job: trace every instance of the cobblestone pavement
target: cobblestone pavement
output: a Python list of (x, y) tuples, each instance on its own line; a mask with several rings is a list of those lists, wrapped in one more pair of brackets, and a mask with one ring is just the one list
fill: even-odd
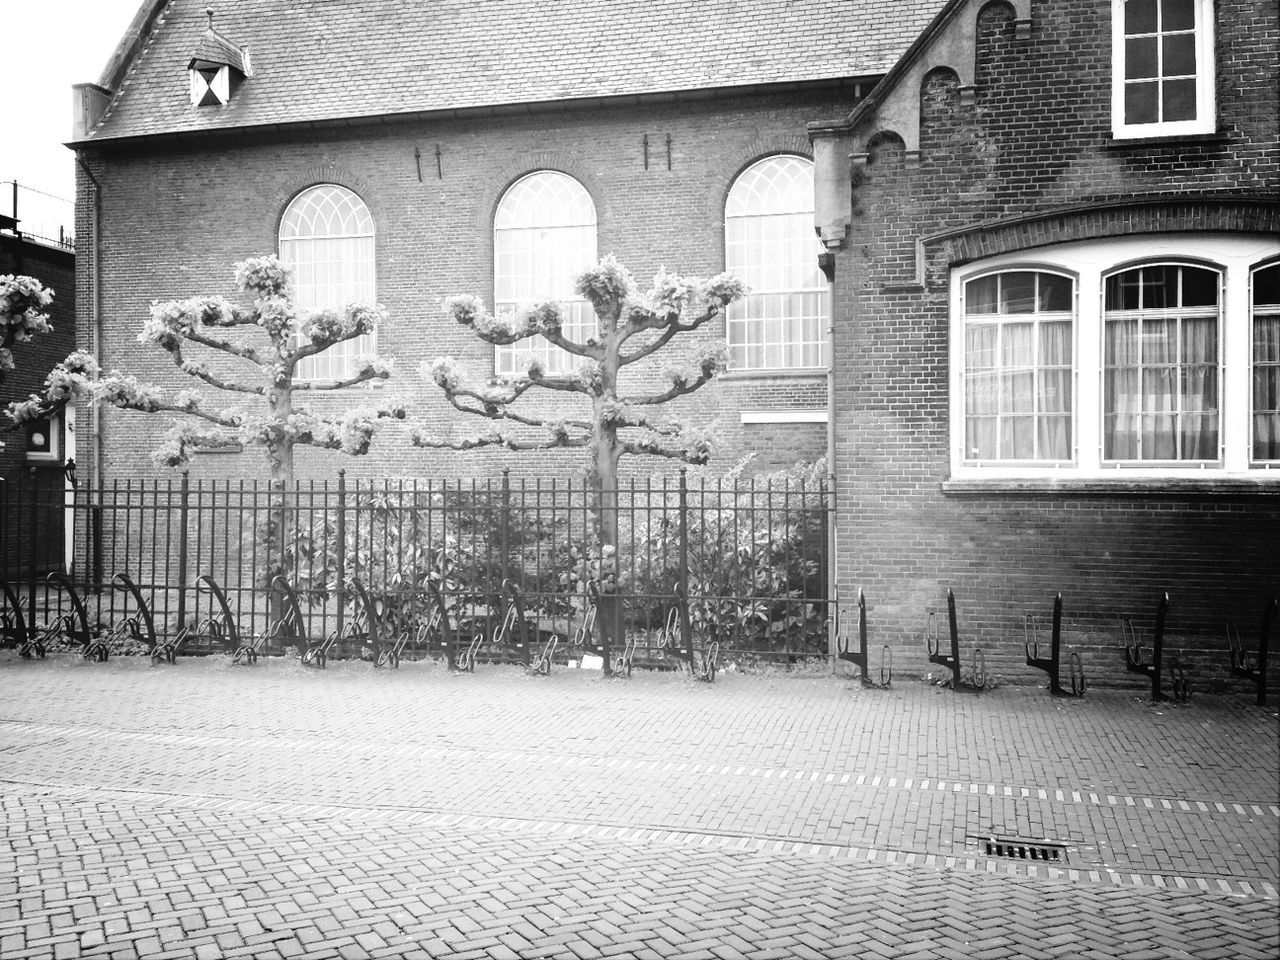
[[(1275, 712), (1238, 699), (1201, 697), (1186, 705), (1151, 706), (1130, 692), (1092, 690), (1084, 701), (1056, 700), (1033, 688), (1003, 688), (975, 697), (904, 680), (881, 692), (839, 678), (724, 675), (711, 687), (671, 675), (639, 675), (626, 681), (568, 669), (540, 679), (503, 666), (454, 677), (438, 664), (405, 663), (397, 672), (344, 662), (318, 672), (278, 658), (239, 668), (220, 657), (155, 668), (137, 660), (21, 662), (4, 652), (0, 658), (0, 786), (7, 844), (0, 852), (0, 957), (344, 957), (897, 957), (1272, 958), (1280, 956), (1280, 735)], [(987, 854), (989, 839), (1039, 840), (1051, 859), (1022, 860)]]

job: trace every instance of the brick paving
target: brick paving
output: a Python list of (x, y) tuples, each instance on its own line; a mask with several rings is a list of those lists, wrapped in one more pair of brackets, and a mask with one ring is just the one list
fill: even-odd
[[(841, 678), (725, 675), (711, 687), (666, 674), (611, 681), (570, 669), (537, 679), (503, 666), (454, 677), (437, 664), (406, 663), (398, 672), (347, 662), (316, 672), (279, 659), (240, 669), (219, 658), (156, 668), (136, 660), (20, 662), (4, 652), (0, 663), (0, 787), (7, 843), (0, 855), (0, 957), (569, 957), (1280, 957), (1280, 741), (1275, 712), (1238, 699), (1201, 697), (1186, 705), (1148, 705), (1132, 692), (1092, 690), (1084, 701), (1055, 700), (1033, 688), (1003, 688), (974, 697), (903, 679), (888, 691), (865, 690)], [(1058, 845), (1064, 860), (1039, 862), (987, 857), (981, 837), (1031, 838)]]

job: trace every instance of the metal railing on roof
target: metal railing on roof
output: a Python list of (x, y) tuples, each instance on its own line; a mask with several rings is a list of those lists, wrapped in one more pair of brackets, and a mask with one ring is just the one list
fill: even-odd
[(66, 249), (75, 249), (74, 225), (75, 211), (74, 201), (12, 181), (0, 181), (0, 229), (21, 237)]

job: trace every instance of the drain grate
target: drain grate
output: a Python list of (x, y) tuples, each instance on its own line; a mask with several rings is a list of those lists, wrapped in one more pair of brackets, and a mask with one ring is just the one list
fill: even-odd
[(973, 837), (986, 856), (1015, 860), (1021, 860), (1052, 864), (1066, 863), (1066, 845), (1040, 840), (998, 837)]

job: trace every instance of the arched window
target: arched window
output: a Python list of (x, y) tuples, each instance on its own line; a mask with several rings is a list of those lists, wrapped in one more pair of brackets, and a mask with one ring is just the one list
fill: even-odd
[[(295, 274), (295, 292), (298, 305), (308, 309), (342, 309), (351, 302), (376, 303), (375, 278), (374, 225), (369, 210), (360, 197), (344, 186), (322, 183), (302, 191), (287, 207), (279, 228), (279, 248), (281, 259), (293, 267)], [(300, 361), (294, 374), (300, 380), (339, 380), (356, 374), (358, 358), (376, 351), (376, 332), (334, 345), (322, 353)]]
[(964, 458), (967, 462), (1023, 461), (1068, 461), (1073, 457), (1072, 404), (1074, 301), (1073, 281), (1069, 277), (1041, 271), (1015, 270), (985, 275), (966, 282), (964, 289), (964, 386), (965, 435)]
[[(574, 277), (597, 261), (596, 217), (594, 203), (584, 187), (575, 179), (559, 171), (541, 170), (522, 177), (505, 192), (497, 207), (494, 222), (495, 279), (495, 314), (511, 314), (521, 307), (549, 299), (561, 303), (565, 311), (564, 335), (569, 339), (580, 342), (596, 331), (596, 318), (588, 303), (573, 292)], [(577, 358), (537, 337), (509, 346), (498, 346), (495, 351), (496, 374), (505, 376), (520, 373), (531, 356), (540, 359), (548, 373), (564, 372), (572, 367)]]
[(1219, 355), (1221, 274), (1213, 269), (1175, 263), (1146, 265), (1113, 274), (1105, 278), (1104, 307), (1104, 461), (1215, 461), (1219, 459), (1220, 405)]
[(726, 326), (732, 368), (742, 370), (819, 368), (827, 366), (825, 329), (828, 321), (828, 286), (816, 262), (822, 248), (814, 233), (813, 162), (800, 156), (777, 155), (756, 162), (740, 174), (729, 191), (725, 209), (726, 269), (751, 287), (751, 294), (729, 308)]

